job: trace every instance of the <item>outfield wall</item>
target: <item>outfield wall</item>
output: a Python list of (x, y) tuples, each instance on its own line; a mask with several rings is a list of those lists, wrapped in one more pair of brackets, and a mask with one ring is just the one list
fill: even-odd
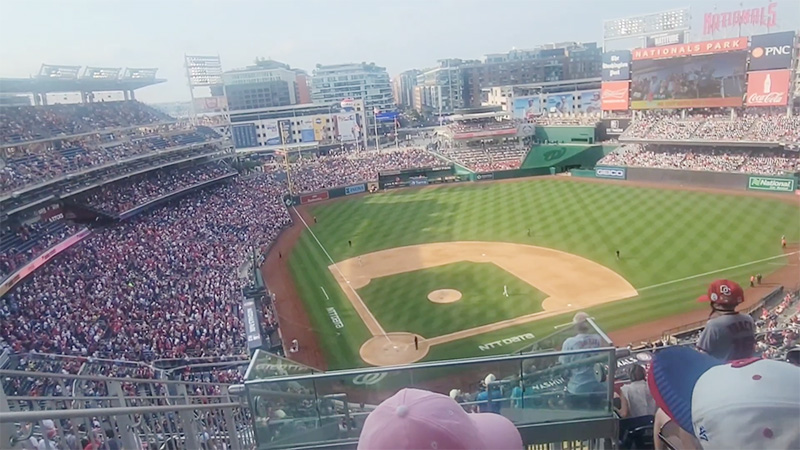
[[(594, 170), (594, 177), (607, 179), (626, 180), (636, 182), (660, 183), (673, 185), (742, 190), (748, 190), (781, 193), (793, 193), (797, 187), (797, 179), (787, 176), (768, 176), (733, 173), (652, 168), (611, 166), (597, 166)], [(586, 177), (591, 174), (581, 172), (574, 175)]]

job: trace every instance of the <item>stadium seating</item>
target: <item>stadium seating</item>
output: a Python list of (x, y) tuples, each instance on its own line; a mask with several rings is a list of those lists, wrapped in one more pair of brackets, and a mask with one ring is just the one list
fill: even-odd
[(325, 156), (304, 156), (292, 163), (290, 167), (293, 189), (295, 193), (310, 192), (362, 182), (377, 180), (379, 172), (388, 170), (441, 165), (443, 161), (431, 154), (421, 149), (404, 149), (398, 150), (375, 152), (360, 152), (354, 151), (334, 152)]
[(793, 151), (754, 150), (743, 148), (721, 148), (717, 147), (631, 144), (624, 144), (600, 160), (598, 165), (612, 165), (636, 167), (646, 167), (742, 173), (769, 175), (781, 175), (800, 171), (800, 153)]
[(76, 233), (81, 228), (76, 225), (67, 224), (61, 220), (56, 222), (40, 222), (12, 227), (8, 226), (0, 235), (0, 282), (33, 259), (57, 243)]
[(485, 172), (499, 170), (507, 170), (519, 168), (527, 153), (526, 149), (518, 145), (512, 144), (455, 144), (451, 141), (444, 141), (431, 147), (448, 158), (476, 172)]

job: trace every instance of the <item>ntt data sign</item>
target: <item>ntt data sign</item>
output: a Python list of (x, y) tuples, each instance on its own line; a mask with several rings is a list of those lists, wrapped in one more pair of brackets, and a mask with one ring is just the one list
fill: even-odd
[(779, 192), (793, 192), (795, 188), (795, 179), (765, 177), (751, 176), (749, 178), (748, 189), (757, 190)]
[(597, 167), (595, 170), (595, 176), (598, 178), (621, 179), (623, 180), (626, 179), (626, 169), (617, 167)]

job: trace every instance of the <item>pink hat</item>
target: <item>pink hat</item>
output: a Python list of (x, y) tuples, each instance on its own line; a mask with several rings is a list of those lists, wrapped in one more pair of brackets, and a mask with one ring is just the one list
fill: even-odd
[(467, 414), (461, 406), (448, 396), (423, 390), (405, 388), (381, 403), (366, 419), (359, 440), (358, 449), (454, 449), (523, 449), (522, 441), (519, 433), (511, 421), (500, 415), (491, 413), (475, 414)]

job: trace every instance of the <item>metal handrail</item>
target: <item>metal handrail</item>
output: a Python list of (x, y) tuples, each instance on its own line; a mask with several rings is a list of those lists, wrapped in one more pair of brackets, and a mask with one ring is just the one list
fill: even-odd
[(205, 386), (226, 386), (230, 384), (216, 382), (202, 382), (160, 379), (145, 379), (121, 377), (109, 377), (97, 375), (79, 375), (55, 373), (37, 372), (10, 370), (0, 370), (0, 376), (17, 377), (50, 378), (73, 379), (106, 382), (133, 383), (152, 384), (179, 385), (185, 385), (187, 384)]
[(107, 416), (161, 413), (166, 413), (182, 411), (191, 411), (241, 407), (241, 403), (228, 402), (226, 403), (196, 404), (165, 406), (123, 407), (96, 408), (84, 409), (52, 410), (47, 410), (12, 412), (0, 412), (0, 423), (34, 422), (49, 419), (53, 420), (95, 417), (99, 415)]

